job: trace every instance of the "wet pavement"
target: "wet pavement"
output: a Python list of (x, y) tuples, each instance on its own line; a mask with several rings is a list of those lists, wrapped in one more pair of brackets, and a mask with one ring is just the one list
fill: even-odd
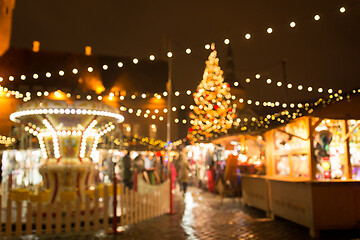
[[(242, 206), (239, 198), (225, 198), (221, 200), (220, 196), (209, 193), (196, 188), (190, 188), (183, 198), (181, 193), (176, 193), (174, 199), (174, 204), (175, 214), (169, 214), (154, 218), (122, 229), (122, 232), (115, 234), (106, 234), (102, 232), (94, 233), (86, 233), (79, 235), (69, 235), (41, 237), (40, 239), (75, 239), (78, 240), (84, 239), (88, 240), (95, 239), (148, 240), (179, 240), (188, 239), (192, 240), (233, 239), (258, 239), (271, 240), (275, 239), (288, 240), (303, 240), (310, 239), (308, 228), (303, 227), (294, 223), (279, 218), (271, 219), (266, 218), (265, 213), (256, 209)], [(360, 239), (360, 231), (353, 231), (329, 231), (321, 232), (321, 239)], [(21, 239), (39, 239), (37, 236), (28, 236)]]

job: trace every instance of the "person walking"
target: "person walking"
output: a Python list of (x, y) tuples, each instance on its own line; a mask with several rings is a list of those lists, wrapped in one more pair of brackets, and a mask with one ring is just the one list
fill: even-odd
[(124, 156), (122, 160), (123, 168), (123, 181), (126, 187), (128, 187), (130, 190), (132, 187), (133, 179), (132, 175), (131, 164), (132, 161), (130, 157), (130, 153), (128, 150), (125, 156)]
[(189, 169), (190, 169), (188, 160), (186, 155), (184, 146), (180, 145), (181, 146), (180, 149), (179, 157), (177, 161), (178, 169), (178, 179), (180, 183), (181, 187), (182, 192), (183, 190), (183, 195), (185, 195), (187, 189), (189, 178)]

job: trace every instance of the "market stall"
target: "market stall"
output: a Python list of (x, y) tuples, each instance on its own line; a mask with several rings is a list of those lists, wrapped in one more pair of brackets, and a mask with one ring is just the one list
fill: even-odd
[(360, 198), (359, 170), (360, 148), (359, 137), (360, 115), (354, 109), (360, 105), (360, 100), (358, 96), (354, 96), (350, 101), (337, 102), (325, 107), (314, 108), (310, 115), (299, 118), (283, 126), (268, 131), (264, 133), (266, 144), (266, 176), (250, 175), (242, 175), (243, 181), (242, 189), (244, 195), (244, 203), (265, 210), (272, 216), (276, 215), (308, 227), (312, 236), (318, 236), (320, 230), (354, 228), (360, 227), (360, 206), (358, 202)]

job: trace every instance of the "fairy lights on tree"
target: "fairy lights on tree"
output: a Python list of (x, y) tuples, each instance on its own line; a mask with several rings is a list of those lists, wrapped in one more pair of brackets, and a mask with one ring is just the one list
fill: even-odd
[(217, 57), (217, 52), (213, 43), (211, 46), (212, 51), (208, 58), (204, 72), (203, 79), (198, 86), (196, 91), (193, 95), (195, 105), (192, 112), (190, 113), (191, 123), (187, 137), (194, 142), (208, 139), (214, 135), (214, 134), (227, 133), (228, 129), (232, 127), (233, 120), (236, 116), (235, 113), (236, 107), (231, 105), (231, 99), (230, 86), (228, 83), (224, 82), (223, 73), (219, 65), (219, 60)]

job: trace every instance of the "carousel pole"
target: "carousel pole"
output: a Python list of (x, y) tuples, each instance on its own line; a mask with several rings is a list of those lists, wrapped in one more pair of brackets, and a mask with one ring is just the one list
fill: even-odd
[(169, 192), (170, 196), (169, 198), (170, 202), (169, 207), (170, 205), (170, 214), (174, 214), (173, 205), (173, 191), (172, 187), (173, 183), (172, 184), (173, 179), (172, 175), (174, 174), (172, 171), (170, 161), (170, 149), (171, 129), (171, 109), (172, 89), (172, 57), (169, 53), (171, 53), (171, 43), (170, 41), (169, 46), (168, 61), (168, 81), (166, 85), (168, 93), (167, 106), (168, 111), (167, 114), (167, 141), (168, 145), (167, 150), (168, 162), (168, 166), (170, 182), (170, 190)]

